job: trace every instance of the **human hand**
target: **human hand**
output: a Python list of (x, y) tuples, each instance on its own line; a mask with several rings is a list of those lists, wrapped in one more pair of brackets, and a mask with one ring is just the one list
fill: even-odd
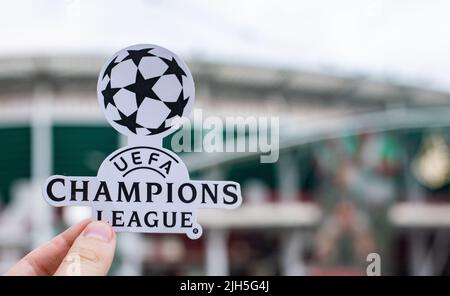
[(71, 227), (42, 246), (29, 253), (8, 271), (3, 275), (14, 276), (18, 276), (81, 275), (102, 276), (106, 275), (111, 265), (115, 251), (116, 239), (115, 233), (108, 223), (96, 221), (92, 222), (89, 218)]

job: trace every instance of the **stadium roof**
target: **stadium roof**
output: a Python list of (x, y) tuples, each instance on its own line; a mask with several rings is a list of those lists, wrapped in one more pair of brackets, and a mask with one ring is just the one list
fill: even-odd
[[(312, 101), (317, 104), (328, 105), (340, 104), (349, 109), (348, 105), (370, 107), (370, 110), (384, 109), (388, 106), (399, 106), (448, 105), (450, 101), (450, 94), (440, 91), (429, 90), (411, 86), (382, 82), (361, 77), (348, 77), (308, 71), (297, 71), (264, 67), (193, 62), (189, 64), (197, 86), (197, 97), (204, 89), (209, 89), (209, 96), (230, 98), (266, 100), (273, 100), (275, 94), (287, 101), (301, 102)], [(32, 86), (45, 81), (60, 89), (70, 85), (72, 90), (77, 90), (95, 98), (95, 89), (99, 70), (105, 61), (105, 57), (99, 56), (61, 55), (51, 57), (39, 56), (7, 58), (0, 58), (0, 96), (13, 92), (18, 93), (32, 90)]]

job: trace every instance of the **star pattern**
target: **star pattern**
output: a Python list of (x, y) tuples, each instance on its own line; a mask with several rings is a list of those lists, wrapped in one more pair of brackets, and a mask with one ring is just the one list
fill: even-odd
[(104, 103), (105, 109), (107, 108), (108, 104), (111, 104), (116, 107), (116, 105), (114, 101), (114, 95), (121, 89), (119, 88), (111, 88), (111, 81), (109, 81), (106, 87), (102, 92), (103, 98), (104, 96)]
[(122, 61), (130, 60), (130, 58), (137, 67), (138, 67), (143, 57), (149, 56), (151, 57), (156, 55), (153, 54), (148, 52), (154, 48), (144, 48), (146, 49), (136, 50), (127, 50), (128, 54)]
[(104, 72), (103, 78), (105, 78), (107, 75), (110, 79), (111, 77), (111, 73), (113, 68), (120, 62), (116, 62), (117, 58), (116, 56), (112, 62), (111, 60), (111, 62), (107, 67)]
[(150, 133), (146, 135), (158, 134), (163, 132), (171, 128), (169, 127), (165, 127), (165, 121), (163, 121), (161, 125), (158, 127), (154, 129), (150, 128), (147, 128), (147, 129)]
[(171, 118), (175, 116), (180, 116), (180, 118), (183, 114), (184, 109), (187, 104), (189, 100), (189, 97), (185, 99), (184, 98), (183, 91), (182, 90), (176, 102), (165, 102), (165, 104), (170, 110), (170, 112), (167, 118)]
[(127, 128), (132, 132), (136, 134), (136, 128), (143, 127), (136, 122), (137, 113), (137, 110), (133, 113), (131, 115), (127, 116), (124, 114), (119, 110), (118, 111), (121, 118), (120, 120), (114, 120), (117, 124), (121, 125)]
[[(170, 123), (166, 128), (166, 120), (177, 116), (182, 117), (185, 109), (190, 99), (190, 93), (186, 99), (184, 90), (183, 92), (183, 76), (188, 77), (185, 71), (180, 66), (175, 58), (166, 58), (150, 53), (153, 48), (149, 48), (134, 50), (127, 50), (123, 59), (119, 62), (117, 55), (107, 66), (102, 75), (102, 79), (108, 78), (109, 80), (106, 86), (101, 92), (105, 109), (110, 105), (114, 106), (120, 116), (120, 119), (113, 119), (114, 122), (136, 135), (139, 128), (147, 130), (148, 132), (147, 136), (163, 133), (171, 128)], [(130, 75), (127, 73), (118, 73), (118, 78), (112, 78), (112, 70), (120, 63), (131, 59), (134, 65), (127, 65), (124, 69), (131, 69), (136, 65), (137, 71), (132, 83), (113, 88), (111, 85), (121, 85), (121, 74)], [(168, 75), (174, 75), (173, 79), (171, 83), (175, 83), (175, 77), (181, 85), (161, 84), (161, 86), (179, 88), (180, 92), (175, 102), (168, 102), (174, 97), (170, 97), (169, 92), (162, 90), (161, 88), (152, 90), (161, 78)], [(159, 108), (160, 103), (163, 109), (165, 105), (169, 110), (168, 114), (161, 119), (162, 123), (156, 128), (150, 128), (145, 122), (145, 116), (150, 116), (153, 108)], [(114, 97), (121, 89), (125, 89), (129, 92), (124, 93), (121, 99), (125, 99), (133, 100), (129, 103), (138, 108), (126, 111), (120, 108), (131, 108), (131, 106), (116, 105)], [(152, 66), (153, 61), (145, 65), (146, 69), (140, 69), (141, 59), (147, 57), (156, 57), (164, 63), (161, 68), (161, 64), (155, 59), (155, 66), (160, 68), (147, 68)], [(157, 104), (145, 106), (145, 110), (139, 110), (145, 98), (161, 102)], [(144, 114), (141, 114), (143, 122), (137, 122), (138, 112), (144, 112)], [(143, 75), (158, 75), (147, 79)], [(121, 70), (119, 71), (131, 71), (133, 70)], [(126, 104), (126, 100), (121, 102)], [(111, 81), (115, 79), (119, 79), (116, 81)], [(151, 112), (148, 115), (145, 112)], [(166, 80), (165, 83), (171, 80)], [(164, 65), (167, 65), (167, 69)]]
[(168, 67), (168, 68), (164, 73), (163, 75), (169, 75), (171, 74), (175, 75), (180, 83), (180, 84), (184, 84), (182, 82), (182, 76), (187, 76), (183, 69), (179, 66), (174, 57), (172, 57), (172, 60), (171, 60), (164, 58), (161, 57), (161, 59)]
[(135, 93), (137, 106), (139, 108), (145, 98), (148, 98), (161, 101), (157, 94), (153, 91), (153, 87), (159, 79), (161, 77), (154, 77), (149, 79), (145, 79), (142, 75), (138, 69), (137, 73), (135, 83), (129, 85), (124, 88), (126, 89), (134, 93)]

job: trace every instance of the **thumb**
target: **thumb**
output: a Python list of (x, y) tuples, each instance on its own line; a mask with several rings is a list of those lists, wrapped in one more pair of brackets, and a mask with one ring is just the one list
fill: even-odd
[(95, 276), (103, 276), (107, 274), (111, 265), (115, 251), (116, 239), (115, 233), (110, 225), (104, 222), (98, 221), (94, 221), (87, 225), (83, 232), (78, 236), (54, 275), (72, 275)]

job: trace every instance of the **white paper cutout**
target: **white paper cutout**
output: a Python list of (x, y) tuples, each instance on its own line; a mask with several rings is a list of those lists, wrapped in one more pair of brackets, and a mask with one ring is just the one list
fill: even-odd
[(162, 148), (162, 138), (176, 130), (180, 117), (189, 115), (195, 99), (195, 91), (193, 78), (186, 64), (173, 53), (159, 46), (142, 44), (129, 47), (118, 52), (104, 65), (99, 76), (97, 90), (98, 101), (109, 123), (118, 131), (128, 137), (128, 145), (113, 152), (101, 164), (96, 177), (76, 177), (55, 175), (48, 178), (43, 189), (44, 198), (50, 204), (57, 207), (66, 206), (91, 206), (93, 219), (109, 222), (116, 231), (160, 233), (186, 233), (189, 238), (194, 239), (201, 237), (202, 228), (197, 222), (197, 208), (216, 208), (233, 209), (239, 207), (242, 201), (240, 185), (236, 182), (224, 181), (191, 181), (186, 166), (176, 154), (169, 150)]

